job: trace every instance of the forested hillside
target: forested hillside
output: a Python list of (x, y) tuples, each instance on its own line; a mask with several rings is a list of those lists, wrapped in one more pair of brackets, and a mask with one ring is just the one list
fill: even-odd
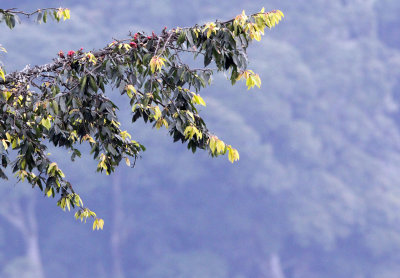
[(119, 114), (123, 125), (147, 148), (133, 169), (122, 167), (112, 176), (95, 173), (96, 165), (88, 154), (72, 164), (65, 152), (54, 149), (48, 151), (57, 159), (84, 199), (105, 221), (104, 231), (93, 232), (90, 225), (74, 221), (72, 213), (64, 212), (41, 192), (15, 180), (0, 183), (0, 277), (14, 278), (25, 277), (135, 277), (154, 278), (184, 277), (237, 278), (244, 277), (303, 278), (338, 277), (392, 278), (400, 276), (400, 44), (400, 1), (349, 0), (269, 1), (127, 1), (18, 1), (4, 0), (0, 8), (18, 7), (23, 10), (59, 6), (71, 8), (71, 20), (58, 24), (39, 25), (25, 21), (12, 31), (0, 24), (0, 42), (9, 52), (0, 56), (8, 72), (21, 69), (27, 64), (33, 65), (47, 63), (61, 51), (101, 48), (117, 38), (124, 37), (131, 31), (160, 32), (164, 27), (189, 26), (219, 19), (229, 19), (244, 10), (250, 14), (263, 8), (283, 10), (285, 18), (277, 27), (267, 32), (261, 42), (249, 48), (250, 68), (262, 77), (262, 88), (248, 91), (245, 85), (232, 87), (224, 75), (216, 76), (212, 84), (203, 94), (207, 105), (201, 113), (209, 121), (209, 128), (234, 145), (240, 151), (240, 161), (232, 165), (227, 159), (213, 158), (202, 152), (191, 153), (181, 143), (173, 143), (165, 130), (157, 130), (141, 123), (130, 124), (131, 114), (129, 106), (118, 101), (119, 92), (110, 92), (110, 97), (122, 106)]

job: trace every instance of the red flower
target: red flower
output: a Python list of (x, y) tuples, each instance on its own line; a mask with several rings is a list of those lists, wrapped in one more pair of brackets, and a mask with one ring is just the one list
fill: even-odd
[(59, 51), (59, 53), (58, 54), (60, 58), (65, 58), (63, 51)]
[(72, 51), (69, 51), (67, 55), (69, 56), (67, 57), (72, 57), (75, 53), (75, 52), (71, 50)]
[(134, 38), (134, 40), (137, 40), (138, 37), (138, 33), (135, 33)]
[(130, 46), (136, 48), (137, 48), (137, 44), (134, 42), (130, 42)]
[(146, 38), (150, 40), (152, 38), (150, 36), (146, 36), (148, 37)]

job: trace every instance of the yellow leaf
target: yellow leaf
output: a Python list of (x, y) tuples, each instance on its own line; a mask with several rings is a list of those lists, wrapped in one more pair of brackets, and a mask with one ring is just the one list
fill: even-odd
[(163, 121), (164, 126), (168, 129), (168, 123), (166, 119), (161, 120)]
[(206, 104), (202, 97), (200, 95), (194, 94), (192, 98), (192, 102), (193, 102), (200, 105), (206, 106)]
[(193, 137), (194, 133), (193, 129), (194, 127), (190, 125), (188, 126), (187, 126), (184, 132), (184, 135), (187, 140), (187, 138), (191, 139)]
[(228, 148), (229, 152), (228, 157), (229, 161), (232, 163), (235, 161), (239, 160), (239, 155), (238, 151), (230, 146)]
[(2, 139), (2, 143), (5, 150), (7, 150), (8, 146), (5, 139)]
[(51, 122), (49, 117), (48, 116), (45, 120), (44, 117), (41, 121), (41, 123), (48, 131), (51, 127)]
[(155, 126), (157, 130), (163, 125), (163, 118), (162, 120), (161, 118), (157, 120)]
[(56, 10), (58, 11), (55, 13), (55, 18), (56, 16), (57, 22), (63, 15), (63, 10), (64, 9), (60, 8)]
[(154, 115), (155, 120), (158, 120), (161, 116), (162, 114), (159, 107), (157, 106), (156, 105), (153, 109), (155, 114)]
[(216, 34), (216, 32), (219, 28), (217, 27), (215, 23), (211, 22), (212, 23), (207, 23), (203, 29), (203, 32), (207, 30), (207, 38), (209, 38), (210, 37), (212, 33)]
[(4, 82), (5, 80), (5, 75), (3, 70), (0, 66), (0, 76), (3, 80)]
[(123, 47), (125, 48), (125, 50), (129, 51), (127, 50), (131, 49), (131, 46), (129, 44), (125, 43), (124, 45), (123, 43)]
[(50, 173), (54, 174), (57, 169), (58, 171), (58, 167), (56, 163), (54, 162), (52, 163), (48, 166), (48, 168), (47, 173), (50, 174)]
[(51, 197), (52, 195), (53, 189), (51, 186), (47, 191), (46, 193), (47, 197)]
[(128, 138), (131, 139), (131, 135), (126, 131), (122, 131), (121, 133), (120, 131), (120, 134), (124, 141), (127, 137)]
[[(90, 53), (86, 53), (85, 56), (89, 61), (90, 62), (94, 65), (97, 63), (97, 58), (93, 55), (95, 54), (88, 52)], [(86, 59), (84, 58), (83, 58), (81, 59)]]
[(68, 9), (64, 9), (63, 12), (64, 21), (68, 19), (70, 19), (70, 10)]
[(102, 230), (104, 225), (104, 220), (103, 219), (99, 219), (98, 223), (98, 227)]
[(127, 166), (128, 166), (132, 165), (130, 164), (130, 160), (126, 157), (125, 156), (125, 161)]
[(70, 199), (68, 198), (64, 198), (66, 199), (65, 203), (66, 201), (66, 205), (68, 209), (69, 212), (70, 210)]
[(218, 139), (216, 139), (216, 149), (218, 153), (221, 153), (225, 151), (225, 143), (222, 141)]
[(254, 82), (252, 77), (249, 77), (246, 81), (246, 85), (248, 88), (248, 90), (254, 86)]
[(186, 113), (186, 114), (190, 116), (193, 122), (195, 121), (194, 116), (192, 112), (187, 110)]
[(58, 168), (58, 173), (60, 177), (64, 178), (65, 176), (65, 174), (59, 169)]
[(95, 144), (97, 142), (88, 134), (87, 134), (83, 136), (82, 139), (84, 141), (88, 141)]
[(150, 62), (150, 67), (153, 74), (156, 70), (161, 71), (163, 65), (166, 60), (167, 59), (157, 56), (153, 56)]
[(246, 85), (248, 88), (248, 90), (253, 87), (256, 86), (260, 88), (261, 84), (261, 80), (258, 74), (256, 74), (251, 70), (247, 70), (243, 72), (238, 76), (237, 80), (241, 80), (242, 78), (246, 79)]
[(137, 91), (133, 85), (127, 85), (125, 88), (126, 91), (128, 96), (131, 98), (133, 97), (133, 93), (137, 94), (136, 93)]
[(11, 143), (12, 143), (12, 149), (15, 149), (18, 145), (18, 143), (16, 139), (13, 139)]
[(83, 204), (83, 203), (79, 195), (78, 194), (74, 194), (74, 201), (75, 205), (79, 207), (84, 205)]
[(212, 153), (214, 153), (216, 148), (216, 140), (214, 136), (211, 136), (209, 139), (209, 146)]
[(93, 223), (93, 227), (92, 227), (94, 231), (98, 226), (98, 219), (95, 219)]
[(256, 86), (260, 88), (261, 86), (261, 80), (258, 74), (255, 74), (254, 77), (254, 82)]

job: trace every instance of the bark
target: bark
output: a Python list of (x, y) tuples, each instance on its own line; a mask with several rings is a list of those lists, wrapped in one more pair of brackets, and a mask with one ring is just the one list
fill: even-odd
[(123, 278), (125, 277), (123, 269), (122, 256), (122, 243), (126, 236), (125, 229), (123, 221), (124, 220), (123, 201), (122, 189), (120, 173), (116, 172), (113, 176), (112, 192), (113, 202), (113, 219), (111, 231), (111, 245), (112, 261), (112, 265), (113, 277), (118, 278)]
[[(40, 278), (45, 278), (40, 250), (38, 228), (35, 210), (36, 199), (34, 195), (30, 195), (22, 200), (18, 198), (7, 202), (3, 203), (3, 208), (0, 212), (1, 217), (2, 216), (21, 233), (26, 249), (26, 257), (30, 265), (29, 266), (31, 277)], [(24, 206), (22, 203), (23, 200)]]
[(275, 254), (272, 254), (271, 253), (269, 265), (270, 263), (270, 268), (271, 278), (285, 278), (285, 276), (282, 268), (280, 259), (279, 255)]

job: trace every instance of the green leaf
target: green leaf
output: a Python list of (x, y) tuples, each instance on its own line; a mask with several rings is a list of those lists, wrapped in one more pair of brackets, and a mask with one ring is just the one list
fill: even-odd
[(2, 170), (1, 168), (0, 171), (0, 178), (7, 180), (8, 180), (8, 178)]
[(89, 77), (89, 84), (91, 88), (94, 92), (97, 92), (98, 89), (95, 78), (91, 75)]
[(180, 45), (185, 41), (185, 37), (186, 37), (184, 32), (182, 31), (181, 31), (177, 40), (177, 44)]
[(80, 80), (80, 91), (83, 92), (84, 92), (85, 89), (87, 84), (87, 76), (83, 76)]
[(148, 53), (144, 55), (143, 60), (143, 64), (146, 65), (149, 63), (152, 57), (152, 55)]
[(192, 47), (194, 44), (194, 43), (192, 35), (191, 30), (187, 30), (186, 33), (186, 37), (188, 40), (188, 41)]
[(56, 114), (58, 114), (59, 110), (59, 108), (58, 104), (54, 99), (52, 102), (52, 106), (55, 113)]

